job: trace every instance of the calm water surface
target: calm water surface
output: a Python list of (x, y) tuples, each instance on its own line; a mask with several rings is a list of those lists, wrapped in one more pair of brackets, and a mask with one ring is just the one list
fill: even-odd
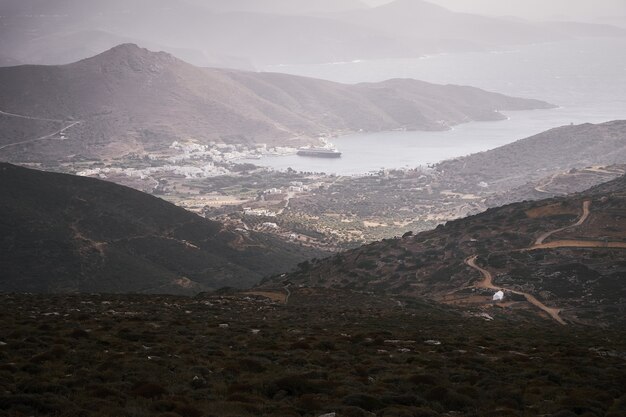
[(263, 70), (321, 78), (345, 83), (374, 82), (392, 78), (413, 78), (436, 83), (470, 85), (514, 96), (542, 99), (562, 107), (557, 109), (515, 112), (505, 112), (510, 120), (498, 122), (475, 122), (457, 126), (454, 130), (443, 132), (396, 132), (355, 134), (332, 140), (343, 155), (342, 159), (332, 160), (294, 156), (270, 157), (255, 161), (256, 164), (283, 170), (290, 167), (297, 170), (333, 173), (347, 175), (364, 173), (383, 168), (413, 167), (495, 148), (552, 128), (573, 123), (597, 123), (618, 119), (626, 119), (626, 40), (612, 39), (586, 39), (573, 41), (525, 46), (505, 51), (438, 55), (419, 59), (400, 59), (314, 65), (280, 66), (267, 67)]

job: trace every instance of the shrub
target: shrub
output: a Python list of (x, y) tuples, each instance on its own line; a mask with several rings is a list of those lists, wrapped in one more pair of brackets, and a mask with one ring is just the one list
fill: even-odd
[(175, 412), (179, 415), (183, 417), (201, 417), (205, 414), (202, 411), (192, 406), (188, 405), (180, 405), (175, 408)]
[(416, 374), (408, 378), (408, 381), (416, 385), (434, 385), (438, 384), (439, 380), (437, 377), (431, 374)]
[(458, 393), (452, 390), (442, 386), (437, 386), (430, 389), (426, 394), (426, 398), (430, 401), (438, 403), (445, 408), (453, 410), (463, 410), (463, 409), (475, 406), (475, 401), (467, 396)]
[(277, 379), (272, 385), (269, 390), (269, 394), (273, 397), (278, 391), (284, 391), (289, 395), (293, 395), (298, 396), (309, 393), (319, 393), (324, 390), (316, 383), (304, 375), (292, 375)]
[(384, 403), (379, 399), (375, 397), (365, 394), (352, 394), (343, 398), (342, 403), (345, 405), (360, 407), (361, 408), (368, 411), (373, 411), (381, 409), (384, 407)]
[(393, 405), (414, 406), (423, 405), (425, 402), (425, 400), (417, 396), (413, 395), (397, 395), (393, 396), (383, 396), (382, 399), (383, 402), (389, 405)]
[(87, 338), (89, 337), (89, 333), (84, 330), (80, 329), (73, 329), (69, 334), (69, 336), (75, 339)]
[(261, 373), (265, 372), (267, 368), (260, 362), (254, 359), (245, 358), (239, 361), (239, 365), (242, 370), (246, 372), (255, 373)]
[(156, 398), (160, 398), (168, 394), (168, 391), (163, 387), (157, 384), (153, 383), (146, 382), (142, 382), (135, 385), (131, 392), (133, 395), (145, 398), (149, 398), (152, 399)]
[(323, 407), (323, 398), (318, 395), (314, 394), (304, 394), (295, 402), (295, 406), (303, 410), (311, 412), (319, 410)]
[(291, 350), (299, 350), (299, 349), (303, 350), (307, 350), (311, 349), (310, 345), (304, 341), (298, 341), (291, 344), (290, 347)]

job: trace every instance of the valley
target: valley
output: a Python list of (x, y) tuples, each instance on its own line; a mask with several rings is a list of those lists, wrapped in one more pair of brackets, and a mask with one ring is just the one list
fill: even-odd
[(626, 413), (626, 63), (626, 4), (621, 0), (504, 1), (401, 0), (1, 0), (0, 13), (0, 417), (624, 417)]
[[(48, 169), (105, 179), (151, 193), (206, 217), (246, 229), (259, 230), (277, 235), (284, 239), (308, 242), (314, 246), (334, 251), (390, 237), (428, 230), (448, 221), (480, 213), (488, 208), (526, 200), (535, 200), (579, 192), (625, 174), (626, 166), (620, 165), (626, 148), (626, 123), (620, 121), (596, 125), (566, 126), (486, 152), (443, 162), (432, 167), (398, 170), (382, 170), (359, 176), (342, 176), (292, 171), (274, 172), (237, 159), (240, 154), (251, 151), (245, 146), (218, 145), (209, 152), (206, 147), (178, 144), (162, 153), (101, 162), (75, 162), (58, 165), (38, 165)], [(568, 151), (565, 158), (562, 150), (572, 139), (583, 137), (586, 141)], [(513, 160), (522, 152), (524, 159), (508, 164), (493, 164), (495, 160)], [(605, 167), (594, 165), (602, 161), (615, 164)], [(267, 148), (258, 148), (258, 152), (268, 152)], [(592, 153), (591, 146), (598, 146)]]

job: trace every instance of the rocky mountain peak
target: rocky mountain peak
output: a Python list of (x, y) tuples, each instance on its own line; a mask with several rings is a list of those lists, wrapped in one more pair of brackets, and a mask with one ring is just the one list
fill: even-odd
[(113, 69), (117, 70), (126, 68), (136, 72), (147, 72), (156, 73), (161, 72), (164, 68), (177, 62), (182, 62), (170, 54), (165, 52), (153, 52), (132, 43), (126, 43), (114, 47), (111, 49), (93, 57), (79, 62), (85, 64), (96, 65), (105, 69)]

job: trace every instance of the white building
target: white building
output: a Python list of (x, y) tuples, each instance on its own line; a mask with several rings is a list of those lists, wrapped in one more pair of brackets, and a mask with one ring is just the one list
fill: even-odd
[(503, 291), (497, 291), (493, 296), (493, 301), (497, 301), (495, 302), (501, 301), (504, 299), (505, 295)]

